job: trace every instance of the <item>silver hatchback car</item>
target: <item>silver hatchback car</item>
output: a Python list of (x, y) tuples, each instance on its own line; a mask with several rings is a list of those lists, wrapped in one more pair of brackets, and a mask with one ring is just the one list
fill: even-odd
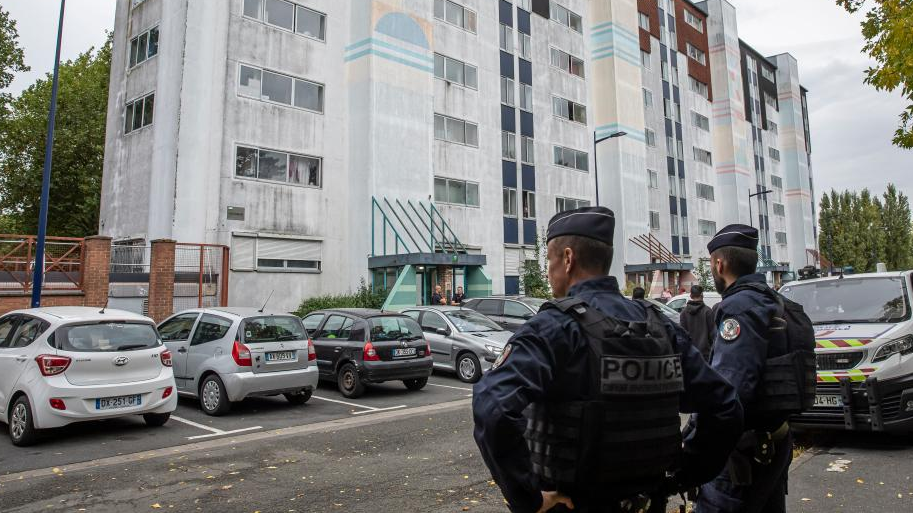
[(460, 380), (467, 383), (476, 383), (501, 353), (513, 333), (502, 329), (499, 325), (487, 317), (471, 309), (457, 307), (437, 306), (408, 308), (402, 312), (418, 321), (431, 348), (434, 368), (455, 371)]
[(283, 394), (291, 404), (301, 405), (308, 401), (318, 382), (318, 373), (315, 350), (300, 319), (290, 314), (264, 312), (251, 308), (216, 308), (187, 310), (172, 316), (157, 326), (161, 338), (172, 354), (175, 380), (179, 394), (198, 398), (203, 411), (210, 415), (222, 415), (229, 411), (232, 403), (254, 396), (272, 396)]

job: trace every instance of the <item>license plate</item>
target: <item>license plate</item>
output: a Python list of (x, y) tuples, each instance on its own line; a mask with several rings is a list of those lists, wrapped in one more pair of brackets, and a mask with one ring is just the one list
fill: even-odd
[(296, 353), (293, 351), (283, 351), (281, 352), (270, 352), (266, 353), (266, 361), (271, 362), (292, 361), (296, 359)]
[(417, 348), (396, 348), (393, 352), (394, 358), (398, 358), (416, 356), (417, 352)]
[(819, 407), (843, 407), (842, 397), (838, 395), (816, 395), (815, 400), (814, 406)]
[(129, 408), (141, 405), (141, 395), (137, 394), (135, 395), (121, 396), (117, 397), (99, 398), (96, 399), (96, 410), (107, 410)]

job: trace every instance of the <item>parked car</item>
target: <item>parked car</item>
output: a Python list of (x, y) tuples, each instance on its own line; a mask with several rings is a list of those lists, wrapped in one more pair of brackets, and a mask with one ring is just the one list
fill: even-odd
[(417, 322), (409, 316), (369, 309), (319, 310), (304, 317), (303, 322), (311, 335), (317, 354), (317, 365), (322, 379), (334, 381), (343, 395), (349, 398), (359, 397), (365, 392), (365, 385), (390, 381), (402, 381), (407, 388), (414, 391), (424, 388), (432, 371), (432, 361), (430, 348)]
[(675, 323), (680, 325), (680, 312), (677, 311), (671, 308), (667, 305), (658, 300), (650, 298), (648, 298), (644, 300), (655, 306), (659, 308), (659, 309), (664, 315)]
[(177, 406), (171, 352), (161, 343), (151, 319), (128, 312), (82, 307), (53, 307), (14, 311), (0, 317), (0, 421), (7, 423), (12, 443), (18, 446), (30, 445), (37, 440), (38, 430), (61, 427), (75, 422), (105, 419), (130, 415), (142, 415), (148, 426), (163, 426)]
[(462, 306), (476, 311), (488, 317), (506, 330), (514, 332), (536, 314), (545, 301), (541, 299), (522, 296), (505, 296), (501, 297), (474, 298), (464, 301)]
[[(682, 312), (690, 299), (690, 293), (686, 293), (674, 297), (665, 305), (678, 312)], [(709, 307), (713, 308), (714, 306), (722, 301), (722, 296), (717, 292), (704, 292), (704, 303)]]
[(317, 385), (316, 353), (299, 318), (290, 314), (262, 312), (252, 308), (215, 308), (186, 310), (170, 317), (158, 326), (163, 341), (173, 355), (174, 371), (178, 392), (183, 395), (197, 398), (204, 413), (216, 416), (228, 413), (233, 402), (239, 402), (248, 397), (284, 395), (291, 404), (300, 405), (308, 401)]
[(417, 321), (430, 345), (434, 367), (456, 372), (458, 378), (465, 383), (476, 383), (501, 353), (513, 332), (504, 330), (496, 323), (487, 317), (471, 309), (457, 307), (433, 306), (408, 309), (403, 312)]

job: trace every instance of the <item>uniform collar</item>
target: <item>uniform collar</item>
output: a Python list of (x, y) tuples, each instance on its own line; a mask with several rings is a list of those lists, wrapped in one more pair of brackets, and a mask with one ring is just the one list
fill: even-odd
[(568, 297), (575, 297), (579, 296), (583, 293), (596, 292), (609, 292), (620, 293), (618, 282), (615, 277), (608, 276), (589, 279), (578, 283), (571, 287), (568, 292)]
[(737, 287), (744, 284), (753, 283), (758, 283), (767, 284), (765, 275), (758, 273), (755, 274), (747, 275), (743, 276), (738, 279), (729, 287), (726, 290), (722, 295), (725, 297), (729, 296)]

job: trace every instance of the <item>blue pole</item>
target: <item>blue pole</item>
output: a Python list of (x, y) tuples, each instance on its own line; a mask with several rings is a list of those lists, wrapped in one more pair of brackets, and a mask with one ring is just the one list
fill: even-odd
[(40, 307), (43, 282), (45, 243), (49, 202), (49, 194), (56, 113), (58, 90), (59, 69), (65, 6), (65, 0), (61, 0), (55, 60), (46, 144), (45, 159), (43, 169), (43, 175), (37, 243), (33, 276), (32, 295), (31, 307), (36, 308)]

